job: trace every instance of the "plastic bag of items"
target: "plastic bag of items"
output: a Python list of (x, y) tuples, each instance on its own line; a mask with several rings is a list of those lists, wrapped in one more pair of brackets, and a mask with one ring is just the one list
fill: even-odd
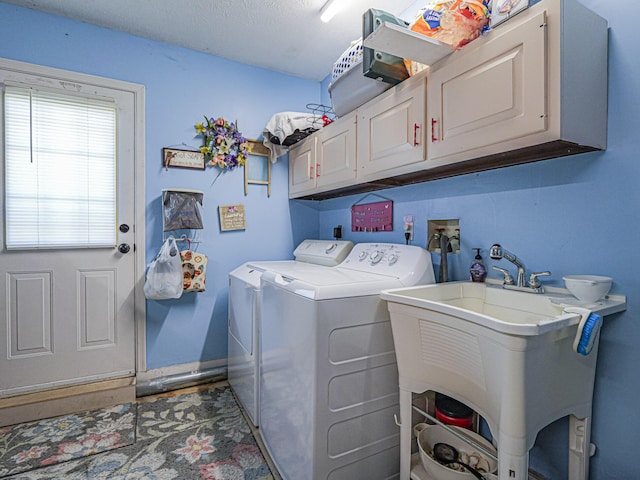
[[(435, 39), (456, 48), (460, 48), (475, 39), (484, 31), (488, 30), (490, 11), (489, 4), (491, 0), (436, 0), (421, 9), (413, 23), (409, 26), (411, 30)], [(424, 66), (410, 60), (406, 60), (407, 71), (412, 75), (424, 68)]]
[(167, 299), (180, 298), (183, 292), (183, 271), (181, 257), (174, 237), (169, 237), (163, 244), (160, 250), (149, 266), (144, 287), (144, 291), (146, 299), (160, 300)]

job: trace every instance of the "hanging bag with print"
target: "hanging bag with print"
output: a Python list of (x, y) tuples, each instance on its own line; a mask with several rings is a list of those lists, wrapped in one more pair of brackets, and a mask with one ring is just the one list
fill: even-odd
[(184, 292), (204, 292), (205, 290), (206, 268), (208, 260), (206, 255), (190, 250), (190, 241), (187, 250), (180, 251), (180, 255), (182, 263), (183, 281), (183, 288)]

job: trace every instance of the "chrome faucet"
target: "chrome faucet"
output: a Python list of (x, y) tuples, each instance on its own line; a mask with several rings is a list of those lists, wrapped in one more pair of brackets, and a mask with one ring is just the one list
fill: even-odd
[(532, 273), (527, 284), (526, 279), (526, 270), (523, 262), (517, 258), (514, 254), (503, 248), (498, 244), (493, 244), (490, 250), (490, 257), (495, 260), (499, 260), (503, 258), (514, 264), (517, 268), (517, 282), (514, 282), (513, 278), (507, 270), (493, 265), (493, 269), (502, 272), (504, 276), (504, 280), (503, 287), (508, 289), (517, 290), (533, 293), (544, 293), (544, 288), (538, 279), (541, 276), (549, 276), (552, 274), (548, 271)]
[(490, 250), (490, 256), (492, 259), (499, 260), (504, 258), (514, 264), (517, 268), (517, 287), (525, 287), (525, 267), (523, 263), (519, 261), (517, 257), (513, 254), (505, 249), (502, 248), (500, 244), (493, 244)]

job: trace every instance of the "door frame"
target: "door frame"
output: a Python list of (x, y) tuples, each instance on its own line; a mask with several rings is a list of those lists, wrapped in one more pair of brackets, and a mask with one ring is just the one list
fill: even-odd
[[(135, 190), (134, 199), (134, 246), (133, 250), (135, 270), (134, 292), (135, 352), (135, 368), (136, 372), (146, 371), (146, 301), (143, 290), (146, 271), (146, 252), (145, 171), (145, 85), (91, 75), (2, 58), (0, 58), (0, 69), (26, 74), (37, 75), (59, 82), (75, 82), (83, 84), (93, 85), (130, 92), (134, 98), (134, 186)], [(4, 222), (4, 211), (2, 213)]]

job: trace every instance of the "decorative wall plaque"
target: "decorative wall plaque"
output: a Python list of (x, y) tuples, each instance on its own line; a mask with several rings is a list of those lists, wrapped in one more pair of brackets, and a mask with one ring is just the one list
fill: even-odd
[(351, 207), (352, 213), (352, 232), (368, 232), (389, 231), (393, 231), (393, 202), (389, 200), (364, 204), (355, 204)]
[(246, 230), (246, 225), (245, 209), (244, 205), (221, 205), (219, 208), (219, 218), (221, 231)]
[(184, 150), (169, 148), (163, 148), (163, 161), (166, 168), (171, 167), (190, 168), (204, 170), (205, 168), (205, 160), (204, 156), (201, 152), (192, 150)]

